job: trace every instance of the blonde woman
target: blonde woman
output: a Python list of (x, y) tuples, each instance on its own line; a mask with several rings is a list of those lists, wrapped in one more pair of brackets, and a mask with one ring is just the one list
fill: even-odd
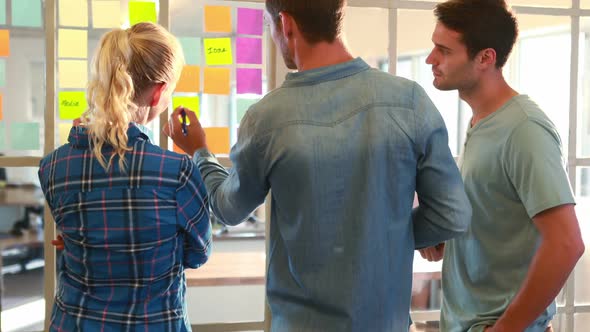
[(191, 331), (186, 310), (184, 268), (198, 268), (207, 261), (211, 247), (211, 232), (206, 191), (199, 173), (189, 157), (164, 150), (153, 144), (141, 128), (166, 109), (184, 61), (178, 41), (162, 27), (149, 23), (139, 23), (126, 30), (113, 30), (103, 36), (94, 59), (92, 77), (88, 87), (88, 109), (81, 118), (81, 124), (71, 129), (68, 143), (41, 160), (39, 175), (42, 188), (64, 242), (58, 287), (49, 331)]

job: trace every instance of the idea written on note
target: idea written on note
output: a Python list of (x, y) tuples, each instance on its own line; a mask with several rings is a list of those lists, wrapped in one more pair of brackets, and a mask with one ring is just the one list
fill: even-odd
[(231, 38), (204, 38), (204, 48), (206, 59), (206, 65), (231, 65), (233, 62), (232, 43)]
[(87, 104), (85, 92), (81, 91), (60, 91), (59, 94), (59, 115), (60, 119), (69, 120), (75, 119), (80, 117), (87, 108)]

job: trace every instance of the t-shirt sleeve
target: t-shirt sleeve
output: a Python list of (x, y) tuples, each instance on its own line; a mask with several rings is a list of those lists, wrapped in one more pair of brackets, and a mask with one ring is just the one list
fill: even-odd
[(528, 119), (516, 128), (509, 137), (504, 152), (504, 167), (530, 218), (545, 210), (565, 204), (575, 204), (574, 198), (565, 167), (562, 151), (561, 141), (559, 135), (553, 126), (548, 123), (542, 123), (534, 120)]

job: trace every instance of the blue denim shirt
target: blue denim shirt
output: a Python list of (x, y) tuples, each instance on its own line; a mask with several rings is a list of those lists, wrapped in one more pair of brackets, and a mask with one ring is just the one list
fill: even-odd
[[(268, 258), (267, 297), (272, 310), (272, 331), (340, 332), (353, 331), (407, 331), (411, 292), (413, 252), (415, 248), (438, 244), (465, 231), (472, 213), (458, 170), (449, 150), (447, 132), (440, 114), (420, 86), (414, 82), (372, 69), (360, 58), (349, 62), (288, 75), (284, 84), (251, 107), (240, 125), (238, 141), (229, 155), (234, 166), (227, 173), (206, 150), (196, 151), (195, 160), (205, 181), (214, 213), (228, 225), (238, 224), (263, 201), (271, 188), (270, 250)], [(412, 211), (414, 192), (419, 194), (420, 207)]]

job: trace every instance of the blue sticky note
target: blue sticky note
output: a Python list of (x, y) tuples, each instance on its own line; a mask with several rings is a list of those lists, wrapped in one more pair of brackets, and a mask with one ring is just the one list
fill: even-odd
[(6, 60), (4, 59), (0, 59), (0, 87), (5, 87), (6, 85)]
[(17, 1), (12, 1), (12, 25), (22, 27), (42, 27), (42, 11), (41, 0), (19, 0)]
[(201, 63), (202, 46), (201, 45), (201, 38), (195, 37), (177, 37), (182, 47), (185, 59), (186, 64), (191, 65), (200, 65)]
[(39, 123), (27, 122), (13, 122), (10, 126), (10, 143), (11, 149), (16, 150), (40, 150), (40, 132)]
[(253, 99), (237, 98), (236, 103), (236, 119), (238, 123), (240, 123), (245, 114), (250, 107), (254, 104), (260, 100), (258, 99)]
[(0, 122), (0, 150), (5, 150), (6, 148), (6, 127), (4, 122)]
[(5, 25), (6, 23), (6, 0), (0, 0), (0, 25)]

